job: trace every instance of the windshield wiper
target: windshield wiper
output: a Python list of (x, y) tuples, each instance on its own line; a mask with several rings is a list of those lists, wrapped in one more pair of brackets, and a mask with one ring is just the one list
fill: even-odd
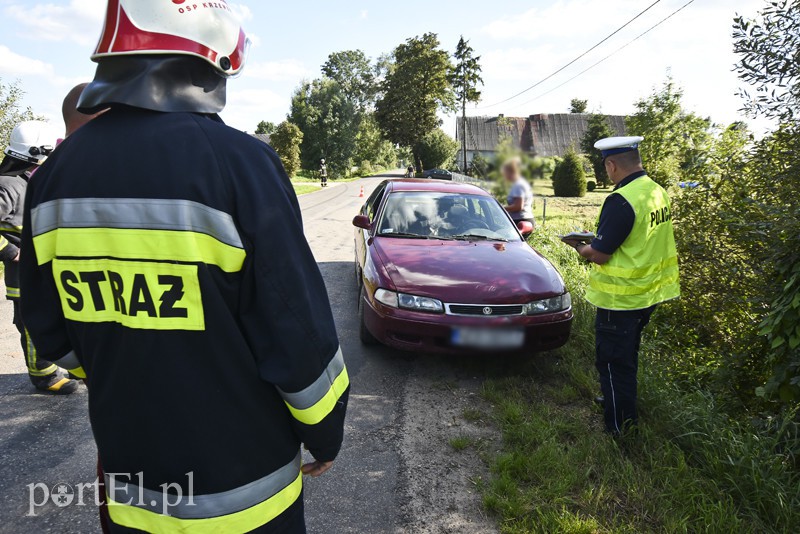
[(497, 237), (491, 237), (482, 235), (472, 234), (463, 234), (461, 235), (452, 236), (451, 239), (460, 240), (469, 240), (473, 239), (486, 241), (490, 241), (509, 242), (509, 240), (503, 238)]
[(405, 238), (412, 239), (433, 239), (429, 236), (425, 236), (417, 234), (409, 233), (395, 232), (390, 233), (384, 233), (378, 234), (378, 237)]

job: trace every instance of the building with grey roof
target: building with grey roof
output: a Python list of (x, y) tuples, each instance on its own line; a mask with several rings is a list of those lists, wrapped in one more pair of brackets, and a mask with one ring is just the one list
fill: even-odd
[[(505, 139), (509, 139), (515, 148), (532, 155), (545, 157), (562, 156), (571, 148), (579, 150), (580, 141), (587, 130), (590, 114), (538, 114), (523, 118), (518, 117), (492, 116), (466, 117), (467, 160), (471, 162), (477, 153), (488, 159), (495, 155), (498, 145)], [(605, 116), (616, 135), (626, 135), (625, 116)], [(460, 118), (457, 122), (457, 136), (460, 146), (464, 135), (464, 124)], [(463, 156), (460, 149), (457, 163), (463, 162)]]

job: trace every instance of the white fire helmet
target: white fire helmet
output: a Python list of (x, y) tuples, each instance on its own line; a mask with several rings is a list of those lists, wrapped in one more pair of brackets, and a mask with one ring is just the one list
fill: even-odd
[(196, 56), (208, 62), (223, 76), (235, 76), (243, 69), (249, 41), (238, 18), (225, 0), (206, 2), (187, 0), (108, 0), (106, 19), (101, 37), (92, 59), (96, 61), (106, 57), (155, 54)]
[(10, 137), (9, 144), (5, 151), (7, 157), (32, 165), (41, 165), (54, 150), (62, 133), (48, 122), (40, 121), (28, 121), (18, 124), (14, 129)]

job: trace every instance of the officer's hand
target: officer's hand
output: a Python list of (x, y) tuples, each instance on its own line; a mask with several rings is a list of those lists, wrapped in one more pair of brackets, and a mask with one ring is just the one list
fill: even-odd
[(586, 244), (586, 241), (581, 239), (575, 238), (562, 238), (562, 242), (574, 248), (582, 244)]
[(309, 463), (302, 466), (302, 473), (307, 476), (310, 476), (315, 478), (321, 476), (331, 468), (334, 462), (324, 462), (314, 461), (316, 462)]

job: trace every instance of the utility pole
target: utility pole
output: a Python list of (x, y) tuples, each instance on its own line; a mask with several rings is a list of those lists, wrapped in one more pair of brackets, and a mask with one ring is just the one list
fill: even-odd
[(464, 93), (462, 97), (462, 149), (464, 166), (463, 167), (463, 172), (466, 176), (468, 173), (467, 148), (467, 135), (466, 112), (466, 106), (467, 94), (466, 89), (468, 81), (466, 67), (464, 70)]

